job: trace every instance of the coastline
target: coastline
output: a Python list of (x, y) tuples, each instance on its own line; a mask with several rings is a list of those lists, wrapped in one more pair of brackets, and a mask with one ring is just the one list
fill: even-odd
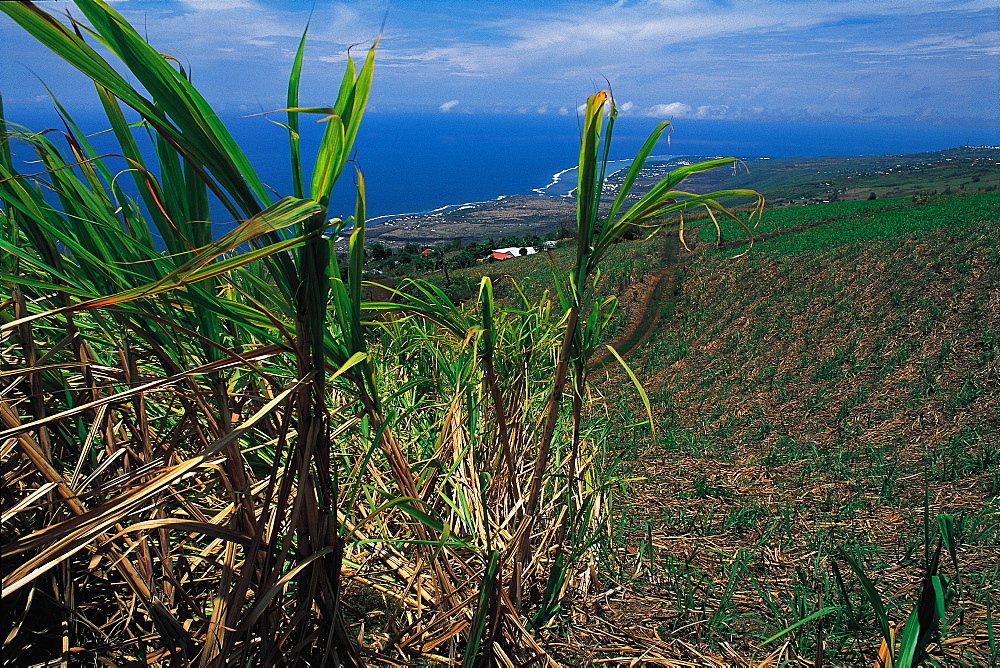
[[(460, 239), (464, 242), (492, 237), (536, 235), (542, 236), (563, 226), (575, 225), (575, 199), (568, 197), (529, 195), (509, 195), (490, 201), (440, 207), (448, 210), (405, 215), (370, 227), (366, 230), (366, 240), (390, 246), (400, 246), (410, 243), (429, 245)], [(341, 237), (338, 242), (346, 241), (346, 237)]]
[[(549, 183), (539, 188), (532, 188), (529, 194), (500, 195), (490, 200), (443, 205), (434, 209), (416, 212), (375, 216), (367, 221), (366, 240), (390, 246), (400, 246), (410, 243), (429, 245), (461, 238), (463, 242), (492, 237), (536, 235), (541, 236), (565, 226), (572, 227), (575, 223), (575, 190), (577, 165), (553, 173)], [(609, 160), (608, 183), (614, 183), (616, 175), (628, 168), (632, 159)], [(664, 155), (650, 157), (647, 162), (648, 167), (659, 167), (684, 158), (684, 156)], [(338, 245), (345, 244), (349, 235), (345, 234), (338, 239)]]
[[(729, 169), (710, 170), (691, 174), (685, 183), (686, 192), (707, 192), (732, 189), (753, 189), (763, 193), (772, 205), (787, 206), (829, 201), (897, 197), (934, 196), (939, 190), (1000, 190), (1000, 180), (995, 169), (1000, 161), (994, 146), (965, 146), (921, 153), (857, 156), (743, 157)], [(562, 227), (572, 230), (575, 226), (575, 199), (567, 195), (534, 195), (510, 195), (489, 201), (444, 206), (426, 213), (405, 215), (368, 228), (368, 240), (392, 246), (400, 246), (411, 243), (428, 246), (460, 239), (464, 241), (494, 239), (510, 236), (545, 235)], [(649, 191), (672, 169), (706, 159), (705, 155), (684, 155), (665, 160), (651, 158), (633, 184), (627, 206)], [(624, 168), (608, 174), (605, 183), (604, 198), (614, 197), (625, 178)], [(560, 171), (552, 180), (566, 179), (571, 170)], [(922, 185), (908, 186), (919, 171)], [(347, 243), (342, 236), (337, 243)]]

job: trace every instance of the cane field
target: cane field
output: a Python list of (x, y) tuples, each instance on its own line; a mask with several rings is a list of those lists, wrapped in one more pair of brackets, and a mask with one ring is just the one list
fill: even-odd
[[(290, 193), (269, 190), (180, 62), (157, 51), (107, 3), (78, 0), (75, 18), (50, 16), (43, 3), (1, 3), (11, 20), (93, 81), (117, 148), (101, 154), (52, 91), (63, 124), (56, 130), (20, 127), (0, 116), (0, 429), (3, 666), (779, 666), (989, 666), (1000, 660), (997, 617), (1000, 528), (1000, 238), (1000, 197), (993, 188), (901, 195), (896, 181), (869, 199), (769, 208), (752, 183), (695, 190), (702, 176), (736, 166), (735, 157), (695, 161), (651, 178), (642, 168), (670, 123), (651, 124), (649, 138), (610, 191), (605, 185), (607, 156), (617, 113), (610, 91), (593, 93), (582, 110), (573, 238), (551, 252), (375, 286), (366, 276), (366, 181), (349, 161), (377, 69), (379, 42), (345, 61), (342, 81), (329, 100), (299, 99), (307, 29), (288, 74), (286, 106), (271, 115), (287, 128)], [(353, 216), (329, 219), (330, 192), (341, 178), (357, 184)], [(301, 146), (300, 123), (320, 120), (325, 129), (315, 152)], [(213, 234), (213, 210), (239, 223), (224, 235)], [(952, 165), (948, 183), (966, 183)]]
[[(750, 250), (741, 238), (721, 244), (713, 226), (692, 224), (685, 251), (674, 234), (619, 245), (607, 264), (603, 289), (619, 297), (620, 311), (608, 327), (609, 339), (643, 383), (655, 415), (655, 433), (649, 431), (640, 399), (608, 353), (594, 360), (593, 410), (603, 416), (624, 477), (631, 481), (619, 501), (610, 571), (619, 574), (573, 644), (600, 649), (586, 654), (588, 661), (643, 654), (651, 665), (752, 665), (827, 665), (876, 665), (880, 623), (892, 633), (917, 607), (941, 529), (952, 532), (955, 561), (938, 565), (955, 586), (937, 653), (925, 658), (927, 665), (996, 665), (998, 649), (994, 619), (1000, 573), (994, 552), (1000, 538), (1000, 410), (997, 333), (1000, 310), (1000, 196), (983, 193), (928, 201), (905, 198), (768, 209)], [(480, 270), (499, 284), (544, 287), (543, 268), (551, 259), (532, 257)], [(826, 613), (769, 643), (763, 641), (825, 609)]]

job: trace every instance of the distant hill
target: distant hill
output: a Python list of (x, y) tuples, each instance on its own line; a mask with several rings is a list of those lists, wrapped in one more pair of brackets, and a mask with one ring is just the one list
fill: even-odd
[[(786, 204), (805, 204), (826, 201), (848, 201), (870, 198), (873, 192), (877, 198), (890, 197), (948, 194), (964, 192), (991, 192), (1000, 189), (1000, 147), (965, 146), (946, 150), (914, 154), (865, 156), (784, 157), (780, 158), (744, 157), (742, 168), (734, 170), (715, 170), (690, 177), (684, 184), (696, 191), (729, 188), (751, 188), (763, 193), (771, 206)], [(660, 163), (651, 163), (641, 174), (636, 192), (640, 195), (651, 186), (669, 169), (678, 163), (702, 160), (705, 156), (693, 156)]]

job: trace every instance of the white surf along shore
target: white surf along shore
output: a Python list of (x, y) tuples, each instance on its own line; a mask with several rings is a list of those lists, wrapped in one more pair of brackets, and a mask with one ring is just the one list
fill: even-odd
[[(366, 221), (367, 226), (377, 225), (411, 217), (417, 217), (438, 216), (455, 211), (473, 208), (480, 205), (505, 199), (513, 195), (503, 194), (490, 200), (486, 200), (456, 204), (447, 204), (433, 209), (421, 211), (382, 215), (371, 218)], [(577, 165), (552, 174), (551, 180), (546, 186), (531, 189), (531, 193), (539, 196), (550, 197), (573, 197), (576, 186)], [(606, 179), (631, 166), (632, 159), (625, 160), (609, 160)], [(669, 155), (650, 156), (647, 162), (660, 162), (673, 159), (679, 156)]]

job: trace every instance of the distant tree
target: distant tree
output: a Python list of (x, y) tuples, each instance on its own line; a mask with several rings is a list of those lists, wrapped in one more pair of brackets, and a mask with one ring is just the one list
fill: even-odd
[(521, 247), (518, 252), (519, 252), (519, 255), (524, 256), (528, 255), (528, 251), (527, 247)]
[(462, 252), (463, 253), (468, 252), (477, 258), (485, 256), (494, 246), (491, 245), (484, 242), (474, 242), (467, 245)]
[(878, 198), (877, 197), (876, 193), (873, 192), (872, 191), (867, 199), (870, 200), (875, 200)]
[(372, 259), (377, 261), (385, 259), (393, 255), (392, 249), (378, 242), (374, 242), (367, 246), (368, 251)]
[(435, 259), (427, 257), (416, 256), (410, 265), (412, 273), (420, 274), (421, 273), (428, 273), (436, 269), (436, 265), (437, 263)]
[(465, 249), (460, 252), (451, 258), (450, 262), (454, 267), (463, 268), (474, 266), (479, 255), (471, 250), (469, 249)]

